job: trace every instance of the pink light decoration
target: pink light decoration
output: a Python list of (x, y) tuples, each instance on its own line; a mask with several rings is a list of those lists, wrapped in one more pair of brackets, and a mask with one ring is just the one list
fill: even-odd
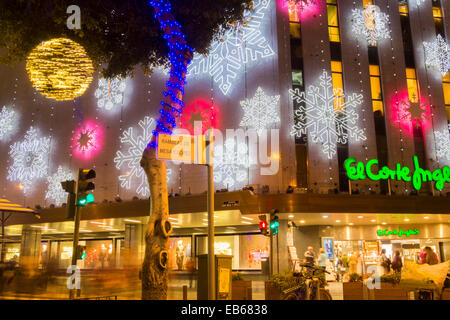
[(194, 127), (195, 121), (202, 121), (202, 134), (204, 134), (208, 129), (213, 128), (218, 129), (218, 110), (216, 106), (205, 100), (201, 99), (197, 99), (192, 103), (184, 108), (179, 120), (180, 122), (180, 127), (187, 130), (192, 134), (194, 134)]
[(298, 22), (313, 16), (319, 14), (321, 10), (320, 0), (279, 0), (280, 7), (286, 10), (287, 9), (290, 18), (289, 20), (293, 22), (297, 21)]
[(412, 135), (413, 134), (414, 126), (417, 128), (420, 127), (424, 130), (431, 126), (431, 110), (430, 106), (424, 98), (420, 97), (412, 97), (410, 98), (407, 90), (398, 93), (397, 96), (392, 98), (391, 104), (394, 108), (394, 112), (392, 114), (393, 119), (392, 120), (399, 123), (403, 131)]
[(72, 151), (75, 156), (83, 160), (88, 160), (95, 156), (102, 148), (103, 132), (102, 127), (92, 121), (86, 121), (76, 130), (72, 138)]

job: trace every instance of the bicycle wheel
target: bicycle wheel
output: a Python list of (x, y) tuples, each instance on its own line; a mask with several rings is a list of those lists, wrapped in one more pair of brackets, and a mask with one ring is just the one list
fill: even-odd
[(298, 294), (296, 293), (291, 293), (289, 294), (284, 297), (283, 296), (283, 300), (299, 300)]
[(320, 288), (320, 300), (332, 300), (332, 297), (328, 290), (324, 289), (325, 288)]

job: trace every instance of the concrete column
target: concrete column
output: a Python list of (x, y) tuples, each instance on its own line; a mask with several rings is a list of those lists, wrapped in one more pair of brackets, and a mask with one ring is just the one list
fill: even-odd
[(144, 257), (145, 249), (145, 225), (141, 224), (125, 224), (125, 231), (124, 248), (121, 252), (121, 257), (122, 263), (124, 267), (136, 267), (141, 265)]
[[(413, 155), (415, 155), (415, 149), (412, 124), (404, 121), (399, 121), (399, 108), (402, 107), (402, 101), (409, 102), (406, 75), (406, 69), (401, 25), (398, 2), (385, 0), (375, 0), (374, 3), (380, 7), (381, 12), (389, 15), (389, 27), (391, 31), (391, 39), (386, 39), (380, 40), (377, 44), (380, 64), (385, 115), (385, 119), (388, 150), (388, 166), (394, 169), (396, 162), (413, 169)], [(412, 190), (412, 186), (410, 182), (401, 182), (393, 181), (391, 184), (392, 189), (397, 195), (402, 194), (408, 194)]]
[(29, 225), (25, 225), (22, 230), (22, 235), (19, 264), (22, 267), (33, 269), (38, 267), (41, 248), (41, 232), (40, 228), (33, 228)]
[(436, 40), (436, 33), (431, 1), (424, 1), (419, 8), (415, 0), (409, 0), (409, 13), (414, 53), (415, 63), (420, 95), (420, 100), (423, 104), (423, 109), (430, 110), (424, 114), (426, 119), (422, 118), (424, 139), (425, 143), (426, 163), (428, 169), (433, 170), (443, 167), (445, 165), (450, 165), (450, 161), (444, 158), (438, 159), (436, 153), (436, 145), (435, 132), (441, 132), (448, 129), (448, 125), (444, 99), (441, 73), (437, 70), (427, 68), (425, 62), (426, 60), (423, 42), (430, 42)]
[[(318, 1), (313, 13), (309, 12), (302, 15), (301, 20), (302, 45), (304, 62), (303, 64), (305, 88), (307, 90), (309, 86), (314, 86), (319, 88), (321, 94), (323, 94), (323, 90), (320, 84), (320, 79), (324, 69), (331, 78), (331, 59), (326, 1)], [(321, 193), (328, 193), (329, 189), (339, 188), (339, 176), (337, 154), (330, 159), (323, 151), (323, 144), (320, 142), (314, 142), (311, 133), (313, 133), (312, 128), (308, 132), (308, 185), (314, 192)]]
[[(344, 92), (346, 97), (354, 93), (363, 95), (363, 103), (355, 109), (359, 117), (355, 124), (358, 129), (363, 129), (368, 140), (364, 141), (357, 141), (353, 136), (349, 135), (349, 157), (353, 157), (360, 161), (366, 162), (371, 159), (377, 158), (377, 149), (373, 110), (369, 68), (368, 46), (366, 40), (356, 36), (352, 30), (352, 9), (358, 9), (363, 10), (363, 6), (362, 1), (358, 1), (338, 0), (339, 16), (341, 40), (341, 47), (344, 85)], [(370, 189), (377, 192), (379, 191), (379, 184), (367, 179), (368, 180), (358, 182), (360, 187), (357, 189)]]

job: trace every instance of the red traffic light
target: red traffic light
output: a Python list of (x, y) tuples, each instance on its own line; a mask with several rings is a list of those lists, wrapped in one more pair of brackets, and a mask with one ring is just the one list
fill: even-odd
[(259, 224), (261, 229), (263, 230), (267, 229), (268, 223), (265, 221), (260, 221), (260, 222)]

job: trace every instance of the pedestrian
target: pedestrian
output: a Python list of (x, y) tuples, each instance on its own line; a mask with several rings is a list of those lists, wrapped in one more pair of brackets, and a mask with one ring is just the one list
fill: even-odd
[(388, 274), (390, 271), (391, 262), (390, 260), (386, 255), (386, 250), (384, 249), (382, 249), (381, 253), (378, 259), (378, 264), (380, 276), (386, 274)]
[(192, 288), (192, 283), (194, 278), (195, 272), (195, 267), (193, 258), (189, 258), (189, 259), (186, 263), (186, 268), (189, 273), (189, 288)]
[(326, 270), (327, 262), (327, 257), (323, 248), (322, 247), (319, 251), (318, 266), (324, 270), (324, 271)]
[(402, 267), (403, 267), (401, 255), (400, 257), (400, 251), (396, 250), (392, 262), (392, 268), (394, 272), (401, 272)]
[(314, 266), (316, 258), (316, 256), (313, 250), (313, 247), (309, 246), (307, 250), (304, 255), (305, 257), (306, 263), (311, 266)]
[(430, 265), (434, 265), (439, 263), (438, 257), (436, 253), (435, 253), (431, 247), (428, 246), (426, 247), (425, 248), (426, 253), (425, 258), (425, 263)]
[(343, 280), (343, 269), (344, 269), (342, 257), (342, 253), (340, 251), (337, 256), (335, 267), (336, 269), (336, 279), (338, 282), (342, 280)]

